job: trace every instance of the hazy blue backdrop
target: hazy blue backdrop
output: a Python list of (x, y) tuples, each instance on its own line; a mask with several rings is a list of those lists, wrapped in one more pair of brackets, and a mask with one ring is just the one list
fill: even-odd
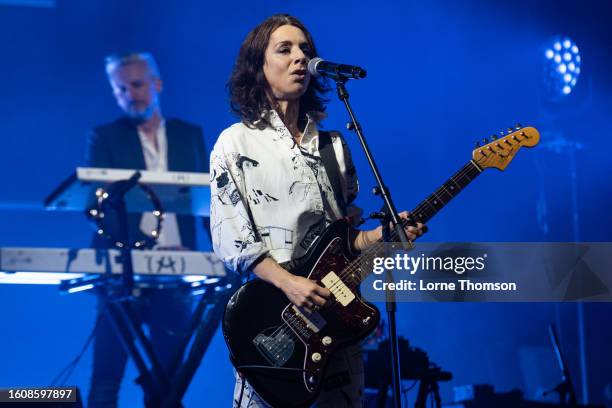
[[(0, 246), (82, 247), (88, 244), (91, 230), (81, 214), (46, 212), (36, 209), (53, 188), (83, 162), (86, 133), (91, 127), (119, 116), (104, 73), (103, 56), (120, 50), (148, 50), (157, 57), (164, 81), (162, 107), (166, 116), (177, 116), (202, 125), (209, 148), (222, 130), (237, 120), (229, 111), (225, 86), (240, 45), (248, 31), (269, 15), (284, 11), (299, 17), (311, 31), (324, 59), (361, 65), (369, 72), (366, 80), (348, 84), (353, 104), (398, 207), (409, 210), (470, 159), (475, 142), (518, 122), (535, 126), (543, 133), (540, 146), (519, 153), (504, 174), (489, 169), (429, 224), (428, 241), (610, 241), (611, 156), (609, 141), (612, 129), (612, 7), (608, 1), (387, 1), (366, 2), (272, 1), (184, 1), (59, 0), (40, 2), (43, 7), (19, 5), (20, 1), (0, 1), (0, 133), (3, 146), (0, 155)], [(431, 359), (454, 374), (454, 380), (442, 387), (444, 401), (452, 399), (452, 386), (489, 382), (499, 390), (522, 389), (529, 398), (560, 381), (545, 327), (556, 321), (577, 385), (580, 381), (575, 304), (402, 304), (398, 314), (399, 333), (428, 352)], [(96, 313), (92, 294), (61, 295), (54, 286), (0, 285), (0, 386), (48, 384), (60, 369), (77, 354), (92, 328)], [(569, 35), (580, 47), (583, 69), (575, 91), (562, 104), (550, 105), (541, 98), (543, 47), (547, 40), (557, 34)], [(605, 384), (612, 384), (610, 305), (585, 305), (589, 400), (603, 402)], [(185, 406), (230, 406), (234, 376), (221, 336), (217, 333), (187, 394)], [(346, 131), (363, 187), (358, 202), (368, 213), (380, 207), (369, 191), (374, 182), (354, 136)], [(121, 395), (123, 407), (141, 406), (142, 393), (133, 381), (137, 373), (130, 364)], [(347, 115), (331, 91), (326, 128), (343, 129)], [(91, 356), (88, 350), (69, 382), (87, 394)], [(570, 154), (575, 154), (577, 199), (573, 205)], [(581, 143), (581, 150), (554, 149), (568, 141)], [(571, 226), (576, 209), (579, 223), (578, 237)]]

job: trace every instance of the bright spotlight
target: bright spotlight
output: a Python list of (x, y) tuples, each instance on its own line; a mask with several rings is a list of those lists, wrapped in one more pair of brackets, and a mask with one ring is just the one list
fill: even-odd
[(576, 85), (581, 69), (581, 58), (578, 47), (568, 36), (556, 36), (550, 40), (544, 47), (544, 72), (547, 92), (551, 99), (559, 99), (563, 98), (571, 93)]

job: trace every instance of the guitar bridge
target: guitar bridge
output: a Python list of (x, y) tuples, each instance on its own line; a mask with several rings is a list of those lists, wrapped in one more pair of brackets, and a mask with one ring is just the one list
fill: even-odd
[(279, 330), (277, 334), (273, 336), (268, 336), (262, 333), (258, 334), (253, 340), (253, 343), (259, 352), (266, 360), (271, 365), (277, 367), (283, 366), (289, 359), (293, 353), (295, 347), (294, 342), (284, 330)]

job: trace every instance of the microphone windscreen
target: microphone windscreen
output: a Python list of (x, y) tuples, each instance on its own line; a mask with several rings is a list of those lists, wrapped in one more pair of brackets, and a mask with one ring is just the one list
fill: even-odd
[(317, 70), (317, 65), (322, 61), (324, 61), (319, 57), (315, 57), (308, 62), (308, 66), (307, 68), (309, 72), (313, 77), (317, 77), (321, 75), (319, 73)]

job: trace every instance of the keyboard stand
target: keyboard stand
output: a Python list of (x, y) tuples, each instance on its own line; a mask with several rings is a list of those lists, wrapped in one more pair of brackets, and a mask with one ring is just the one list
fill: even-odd
[[(121, 285), (110, 285), (110, 277), (96, 283), (97, 290), (107, 297), (108, 302), (106, 311), (125, 349), (134, 362), (139, 373), (138, 381), (145, 395), (145, 407), (150, 408), (171, 408), (182, 407), (181, 401), (195, 373), (219, 323), (235, 282), (230, 282), (231, 277), (225, 278), (223, 286), (206, 287), (191, 318), (188, 334), (181, 343), (173, 362), (170, 368), (178, 367), (176, 373), (171, 380), (164, 369), (143, 329), (143, 323), (132, 307), (134, 284), (134, 273), (131, 254), (132, 246), (129, 235), (126, 200), (129, 192), (138, 183), (144, 172), (131, 170), (121, 174), (120, 180), (113, 181), (106, 190), (111, 207), (117, 213), (119, 229), (114, 241), (120, 243), (122, 266)], [(45, 204), (48, 209), (82, 209), (91, 203), (91, 186), (79, 182), (77, 177), (72, 177), (61, 185), (47, 200)], [(195, 184), (182, 174), (176, 181), (172, 179), (166, 184)], [(190, 205), (179, 210), (171, 207), (171, 211), (199, 214), (193, 208), (193, 201), (189, 200)], [(71, 187), (85, 185), (75, 194), (69, 194)], [(101, 169), (102, 176), (114, 171)], [(89, 169), (97, 175), (100, 169)], [(185, 351), (192, 342), (185, 359)], [(71, 205), (71, 201), (77, 201), (76, 205)], [(208, 215), (206, 211), (199, 215)]]
[(157, 358), (149, 340), (142, 329), (142, 322), (132, 309), (129, 298), (118, 299), (109, 303), (108, 310), (111, 320), (126, 350), (134, 362), (139, 373), (137, 382), (142, 388), (145, 395), (145, 403), (147, 408), (174, 408), (182, 406), (181, 402), (209, 345), (221, 319), (225, 305), (229, 299), (234, 285), (228, 284), (222, 286), (209, 285), (201, 295), (190, 321), (188, 332), (177, 349), (177, 353), (170, 367), (178, 367), (170, 380)]

